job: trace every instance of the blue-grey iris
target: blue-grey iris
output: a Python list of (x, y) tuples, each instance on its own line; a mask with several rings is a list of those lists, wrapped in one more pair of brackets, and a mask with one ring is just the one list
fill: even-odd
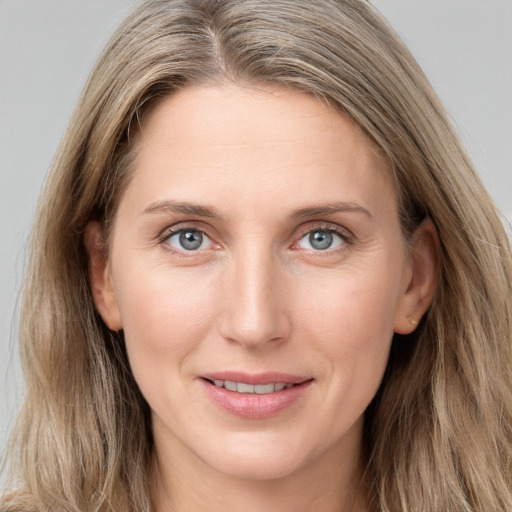
[(331, 232), (327, 231), (315, 231), (309, 234), (309, 240), (310, 244), (314, 249), (321, 250), (326, 250), (332, 245), (333, 241), (333, 236)]
[(180, 245), (187, 250), (196, 250), (202, 245), (203, 241), (203, 236), (201, 232), (197, 231), (184, 231), (180, 234), (179, 239)]

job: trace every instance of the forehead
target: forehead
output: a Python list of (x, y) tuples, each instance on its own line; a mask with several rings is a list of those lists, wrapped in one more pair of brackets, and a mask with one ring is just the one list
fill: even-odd
[(309, 196), (322, 196), (326, 203), (358, 197), (369, 203), (380, 203), (384, 197), (394, 203), (394, 191), (389, 171), (374, 145), (351, 120), (323, 104), (314, 96), (280, 87), (224, 85), (212, 87), (188, 87), (164, 99), (145, 116), (137, 142), (138, 147), (130, 190), (140, 203), (148, 203), (169, 194), (179, 200), (214, 201), (227, 195), (239, 197), (242, 204), (257, 203), (275, 195), (284, 205), (290, 199), (307, 201)]

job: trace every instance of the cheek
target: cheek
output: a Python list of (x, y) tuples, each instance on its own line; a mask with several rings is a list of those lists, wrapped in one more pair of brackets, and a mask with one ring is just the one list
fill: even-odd
[(353, 398), (355, 404), (363, 403), (363, 409), (372, 398), (379, 385), (386, 367), (393, 334), (394, 319), (400, 292), (400, 280), (384, 270), (387, 266), (382, 266), (380, 271), (350, 272), (341, 272), (324, 281), (324, 286), (307, 287), (300, 294), (301, 300), (297, 306), (299, 330), (304, 336), (303, 342), (328, 359), (330, 363), (326, 371), (332, 375), (333, 391), (349, 389), (353, 392), (344, 394)]
[(301, 286), (302, 290), (295, 295), (300, 298), (296, 308), (300, 311), (298, 317), (305, 321), (310, 321), (315, 330), (322, 338), (337, 336), (348, 344), (373, 344), (383, 337), (387, 339), (392, 336), (393, 332), (394, 319), (400, 293), (400, 280), (385, 272), (367, 270), (363, 272), (342, 272), (335, 273), (322, 280), (322, 286), (317, 279), (314, 286)]
[(170, 361), (181, 367), (186, 360), (187, 356), (205, 337), (215, 317), (213, 309), (215, 302), (212, 291), (213, 283), (204, 276), (193, 275), (185, 271), (175, 272), (163, 266), (149, 269), (143, 267), (126, 271), (123, 275), (137, 277), (119, 280), (116, 289), (128, 354), (134, 374), (142, 378), (144, 373), (149, 377), (160, 369), (164, 373)]

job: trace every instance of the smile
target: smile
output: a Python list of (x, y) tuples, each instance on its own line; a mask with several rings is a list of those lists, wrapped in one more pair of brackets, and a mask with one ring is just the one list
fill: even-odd
[(227, 380), (214, 380), (213, 383), (216, 387), (224, 388), (230, 391), (247, 394), (268, 394), (290, 388), (295, 384), (291, 383), (279, 383), (259, 384), (255, 385), (246, 383)]
[(237, 372), (224, 372), (216, 374), (203, 375), (201, 379), (206, 396), (218, 407), (228, 413), (246, 419), (264, 419), (274, 417), (303, 399), (314, 380), (313, 378), (294, 376), (286, 374), (272, 373), (256, 375), (250, 375)]

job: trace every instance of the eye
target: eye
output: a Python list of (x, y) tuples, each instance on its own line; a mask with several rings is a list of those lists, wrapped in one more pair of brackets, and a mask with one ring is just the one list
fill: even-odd
[(187, 228), (175, 230), (165, 236), (162, 242), (166, 243), (175, 249), (182, 251), (190, 252), (208, 249), (212, 247), (212, 240), (202, 231), (197, 229)]
[(316, 229), (307, 233), (298, 241), (297, 246), (303, 249), (319, 251), (325, 251), (331, 249), (335, 249), (346, 243), (345, 238), (339, 233), (332, 229)]

